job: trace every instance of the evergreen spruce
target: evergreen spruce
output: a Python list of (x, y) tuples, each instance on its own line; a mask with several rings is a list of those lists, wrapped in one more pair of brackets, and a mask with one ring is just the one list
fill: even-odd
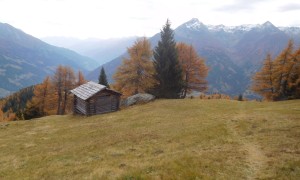
[(238, 101), (243, 101), (243, 95), (241, 94), (239, 94), (238, 99)]
[(109, 84), (108, 83), (106, 74), (104, 69), (102, 66), (101, 71), (99, 77), (98, 81), (99, 79), (98, 83), (107, 87), (108, 88), (109, 88)]
[(156, 72), (155, 78), (159, 84), (154, 88), (154, 94), (160, 98), (179, 98), (182, 90), (184, 86), (182, 79), (182, 68), (179, 63), (178, 58), (176, 47), (176, 43), (174, 39), (174, 35), (173, 31), (170, 27), (170, 23), (168, 19), (166, 23), (163, 27), (161, 34), (161, 39), (158, 43), (154, 50), (154, 65)]

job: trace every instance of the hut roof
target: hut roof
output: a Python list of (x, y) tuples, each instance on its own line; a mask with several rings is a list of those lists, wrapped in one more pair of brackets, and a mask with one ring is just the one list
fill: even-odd
[[(107, 89), (106, 86), (99, 84), (96, 83), (92, 81), (90, 81), (86, 83), (81, 85), (78, 87), (70, 91), (78, 97), (84, 100), (86, 100), (88, 99), (97, 93), (105, 89)], [(118, 93), (117, 91), (116, 93)]]

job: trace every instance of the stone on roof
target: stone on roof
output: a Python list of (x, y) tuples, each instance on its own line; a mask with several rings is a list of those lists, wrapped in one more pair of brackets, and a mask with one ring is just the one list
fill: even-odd
[(106, 89), (106, 86), (96, 83), (92, 81), (90, 81), (86, 83), (81, 85), (78, 87), (70, 91), (78, 97), (84, 100), (86, 100), (93, 96), (94, 95), (102, 90)]

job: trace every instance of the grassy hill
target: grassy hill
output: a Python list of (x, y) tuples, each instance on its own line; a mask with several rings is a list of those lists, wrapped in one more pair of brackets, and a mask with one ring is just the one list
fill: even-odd
[(133, 107), (114, 113), (90, 117), (66, 116), (52, 116), (30, 121), (0, 123), (0, 179), (217, 179), (299, 179), (300, 175), (300, 101), (270, 102), (243, 102), (224, 100), (212, 100), (187, 99), (183, 100), (160, 100), (147, 104)]

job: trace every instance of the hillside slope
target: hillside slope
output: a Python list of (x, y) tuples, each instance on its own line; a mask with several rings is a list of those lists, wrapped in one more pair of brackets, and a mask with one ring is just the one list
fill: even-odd
[(39, 83), (48, 75), (52, 74), (55, 69), (58, 65), (67, 65), (72, 67), (76, 70), (80, 69), (85, 72), (98, 65), (95, 61), (87, 57), (81, 56), (73, 51), (57, 47), (50, 45), (7, 24), (0, 23), (0, 79), (1, 77), (0, 86), (0, 97), (4, 96), (8, 93), (13, 92), (25, 87)]
[(300, 101), (270, 102), (244, 102), (224, 100), (210, 100), (186, 99), (184, 100), (160, 100), (148, 104), (133, 107), (114, 113), (84, 118), (71, 116), (52, 116), (30, 121), (0, 123), (0, 179), (140, 179), (296, 179), (300, 177), (300, 110)]

